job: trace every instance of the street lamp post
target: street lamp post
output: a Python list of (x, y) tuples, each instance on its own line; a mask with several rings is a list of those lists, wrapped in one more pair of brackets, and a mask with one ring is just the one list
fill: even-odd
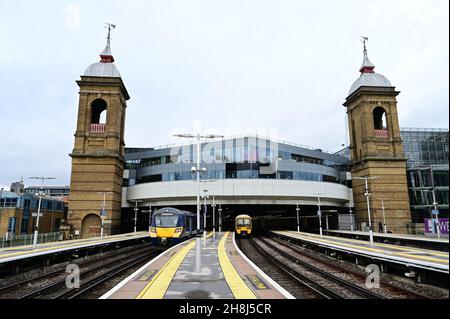
[[(433, 199), (433, 207), (435, 212), (438, 212), (438, 204), (436, 199), (435, 190), (434, 177), (433, 172), (433, 168), (431, 165), (429, 168), (429, 175), (431, 182), (431, 188)], [(441, 238), (441, 235), (439, 225), (439, 218), (438, 214), (431, 214), (435, 216), (435, 220), (437, 233), (438, 238)]]
[(300, 209), (299, 206), (298, 202), (296, 207), (297, 221), (297, 232), (300, 233), (300, 227), (299, 214)]
[(218, 212), (219, 214), (219, 233), (223, 232), (222, 231), (222, 211), (221, 204), (219, 204)]
[(100, 238), (103, 239), (104, 235), (104, 219), (106, 216), (106, 206), (107, 208), (106, 200), (106, 196), (110, 194), (112, 194), (112, 192), (97, 192), (97, 194), (103, 195), (103, 199), (101, 207), (102, 207), (102, 210), (100, 214), (101, 222), (101, 227)]
[(138, 203), (142, 202), (140, 201), (135, 200), (135, 208), (133, 209), (134, 211), (134, 233), (138, 232), (137, 231), (137, 212), (139, 211), (138, 207)]
[(213, 222), (212, 220), (213, 230), (213, 237), (215, 240), (215, 206), (216, 208), (215, 199), (215, 195), (213, 195), (212, 204)]
[(204, 230), (203, 235), (203, 243), (205, 246), (206, 242), (206, 232), (207, 224), (206, 226), (207, 220), (207, 200), (209, 197), (207, 194), (208, 190), (204, 189), (203, 191), (204, 193), (203, 197), (204, 199), (204, 203), (203, 226)]
[(349, 206), (349, 210), (350, 220), (351, 226), (350, 224), (351, 228), (352, 233), (354, 230), (354, 223), (352, 213), (352, 209), (350, 205)]
[(30, 177), (30, 179), (36, 179), (41, 180), (41, 186), (39, 194), (39, 198), (38, 209), (37, 215), (35, 228), (33, 242), (33, 247), (36, 247), (38, 239), (39, 227), (39, 222), (41, 206), (42, 201), (43, 193), (44, 180), (52, 180), (57, 178), (51, 177)]
[(3, 204), (1, 204), (2, 196), (3, 196), (3, 192), (4, 188), (2, 187), (0, 190), (0, 225), (1, 227), (1, 222), (2, 218), (1, 217), (3, 216), (1, 216), (3, 212), (3, 208), (5, 201), (6, 203), (6, 197), (5, 200), (4, 199)]
[(384, 198), (379, 198), (377, 199), (381, 200), (381, 204), (383, 219), (383, 230), (384, 234), (387, 234), (387, 228), (385, 214)]
[[(437, 210), (438, 212), (438, 204), (436, 198), (434, 186), (433, 184), (432, 194), (433, 198), (433, 205), (435, 213)], [(437, 234), (438, 238), (441, 238), (440, 228), (439, 227), (439, 223), (438, 214), (434, 214), (436, 222), (436, 226)]]
[[(196, 249), (196, 258), (195, 273), (199, 274), (201, 273), (200, 254), (200, 205), (200, 176), (201, 170), (200, 166), (201, 158), (201, 138), (211, 139), (220, 137), (223, 138), (223, 135), (212, 135), (214, 134), (206, 135), (202, 135), (199, 133), (195, 135), (193, 134), (177, 134), (173, 135), (174, 137), (187, 138), (191, 139), (196, 137), (197, 143), (197, 148), (196, 146), (197, 152), (197, 165), (190, 170), (196, 174), (197, 186), (197, 228)], [(203, 235), (206, 236), (206, 234)]]
[[(436, 198), (434, 187), (432, 189), (428, 190), (422, 190), (420, 191), (426, 192), (430, 192), (432, 193), (433, 203), (433, 209), (434, 211), (438, 211), (438, 204)], [(438, 216), (437, 214), (433, 214), (433, 211), (432, 213), (432, 218), (435, 219), (436, 229), (436, 233), (438, 238), (441, 238), (441, 234), (439, 226), (439, 221)]]
[(319, 223), (320, 237), (323, 237), (322, 222), (321, 207), (320, 198), (320, 194), (317, 194), (318, 200), (318, 211)]
[[(3, 186), (0, 190), (0, 202), (1, 202), (3, 194), (4, 187), (3, 189)], [(4, 212), (3, 211), (3, 205), (0, 205), (0, 213)], [(5, 200), (4, 203), (6, 200), (5, 198)]]
[(151, 232), (151, 228), (152, 212), (152, 208), (150, 205), (149, 210), (149, 221), (148, 228), (150, 234)]
[(206, 220), (207, 212), (207, 200), (209, 197), (207, 194), (208, 190), (204, 189), (206, 190), (203, 190), (204, 194), (203, 197), (204, 201), (204, 205), (203, 224), (204, 229), (206, 230), (207, 226), (206, 224), (207, 218)]
[(352, 197), (350, 193), (350, 189), (349, 191), (349, 211), (350, 223), (352, 233), (354, 230), (354, 220), (352, 214), (352, 206), (353, 204), (351, 199)]
[(371, 179), (376, 179), (379, 177), (375, 176), (370, 177), (366, 176), (364, 177), (354, 177), (354, 179), (364, 180), (365, 182), (365, 190), (364, 195), (366, 196), (367, 208), (368, 212), (369, 232), (370, 244), (372, 247), (374, 242), (373, 239), (373, 229), (371, 220), (370, 203), (369, 198), (371, 195), (369, 192), (368, 184), (368, 180)]

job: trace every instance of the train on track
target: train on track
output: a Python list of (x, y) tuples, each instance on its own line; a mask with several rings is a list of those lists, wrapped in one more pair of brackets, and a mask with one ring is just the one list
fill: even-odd
[(150, 234), (151, 240), (154, 245), (170, 245), (175, 244), (194, 236), (197, 234), (196, 214), (186, 211), (174, 208), (166, 207), (156, 211), (152, 216), (150, 227)]
[(247, 236), (251, 235), (252, 231), (252, 220), (251, 216), (243, 214), (241, 215), (236, 216), (235, 221), (235, 230), (237, 235), (240, 236)]

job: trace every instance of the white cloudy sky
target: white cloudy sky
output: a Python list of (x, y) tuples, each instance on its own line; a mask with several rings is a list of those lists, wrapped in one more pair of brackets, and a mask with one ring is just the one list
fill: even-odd
[(97, 61), (105, 42), (104, 21), (113, 22), (119, 26), (113, 33), (112, 47), (116, 62), (131, 96), (127, 111), (126, 146), (151, 146), (176, 142), (170, 135), (175, 131), (192, 130), (194, 121), (201, 121), (205, 132), (221, 133), (257, 131), (263, 133), (276, 129), (279, 138), (336, 152), (346, 140), (344, 101), (351, 85), (359, 75), (358, 70), (362, 61), (361, 34), (369, 37), (369, 55), (378, 72), (387, 76), (402, 93), (399, 97), (399, 114), (401, 127), (448, 127), (449, 99), (449, 25), (448, 0), (370, 0), (311, 1), (289, 0), (165, 0), (104, 1), (17, 0), (0, 2), (0, 185), (8, 186), (23, 175), (28, 185), (27, 177), (35, 175), (56, 176), (55, 184), (68, 184), (70, 179), (70, 157), (76, 123), (78, 88), (75, 82), (90, 64)]

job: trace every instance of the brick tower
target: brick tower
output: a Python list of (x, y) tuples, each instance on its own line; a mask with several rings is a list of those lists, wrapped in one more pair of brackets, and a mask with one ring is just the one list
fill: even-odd
[[(108, 24), (108, 35), (106, 47), (100, 55), (101, 61), (91, 65), (77, 83), (80, 87), (77, 126), (75, 137), (74, 149), (70, 155), (72, 159), (71, 186), (69, 201), (68, 222), (72, 227), (75, 233), (85, 237), (99, 236), (102, 228), (105, 235), (114, 234), (120, 232), (122, 184), (124, 164), (124, 138), (126, 103), (129, 98), (127, 90), (115, 65), (110, 46), (110, 33), (113, 26)], [(104, 214), (102, 214), (104, 198), (105, 202)]]
[(402, 141), (399, 127), (396, 98), (399, 93), (386, 77), (373, 71), (375, 67), (370, 61), (367, 54), (366, 44), (367, 38), (364, 38), (364, 57), (363, 64), (360, 70), (361, 75), (352, 86), (344, 104), (347, 109), (350, 140), (351, 171), (353, 178), (353, 189), (356, 221), (358, 225), (363, 222), (368, 223), (368, 213), (365, 192), (365, 181), (357, 178), (368, 177), (368, 190), (371, 212), (371, 218), (374, 231), (378, 232), (380, 223), (383, 223), (382, 203), (381, 199), (384, 199), (386, 222), (387, 230), (396, 233), (405, 233), (407, 224), (411, 222), (406, 173), (406, 159), (404, 155)]

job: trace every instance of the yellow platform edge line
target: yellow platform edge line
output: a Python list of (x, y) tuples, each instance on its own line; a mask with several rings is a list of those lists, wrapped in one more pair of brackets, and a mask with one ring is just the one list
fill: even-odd
[[(120, 238), (118, 241), (117, 238), (108, 238), (91, 240), (85, 239), (87, 240), (80, 240), (80, 242), (72, 242), (68, 244), (62, 244), (49, 247), (33, 249), (34, 250), (23, 251), (12, 253), (4, 254), (0, 254), (0, 260), (16, 256), (22, 255), (25, 257), (28, 255), (39, 252), (51, 251), (56, 249), (75, 247), (80, 245), (89, 244), (96, 244), (103, 243), (116, 242), (133, 239), (134, 238), (140, 238), (140, 235), (127, 237), (123, 236), (124, 239)], [(3, 251), (20, 249), (31, 248), (32, 246), (27, 247), (21, 246), (16, 246), (14, 247), (6, 248)]]
[(225, 242), (230, 232), (226, 232), (223, 236), (218, 245), (218, 253), (219, 261), (224, 277), (230, 288), (233, 294), (236, 299), (257, 299), (256, 295), (253, 292), (246, 284), (241, 277), (231, 262), (225, 250)]
[[(313, 239), (319, 242), (332, 244), (337, 246), (348, 247), (363, 250), (371, 251), (383, 254), (389, 256), (393, 256), (398, 255), (407, 257), (412, 260), (419, 259), (430, 261), (434, 261), (444, 265), (449, 263), (448, 260), (443, 260), (431, 257), (421, 256), (414, 255), (411, 251), (411, 253), (391, 252), (390, 254), (386, 254), (386, 251), (381, 249), (375, 248), (365, 247), (348, 244), (340, 242), (332, 241), (317, 237)], [(302, 238), (308, 239), (309, 236), (302, 236), (304, 237)], [(302, 235), (299, 235), (301, 236), (297, 236), (301, 239)]]
[[(389, 248), (401, 250), (409, 252), (416, 252), (433, 254), (434, 255), (444, 257), (448, 257), (449, 253), (444, 252), (436, 250), (418, 248), (416, 247), (408, 247), (385, 243), (374, 242), (374, 246), (380, 247), (384, 247)], [(363, 243), (368, 242), (363, 240), (357, 239), (348, 238), (336, 236), (332, 236), (324, 235), (323, 237), (334, 239), (334, 238), (356, 243)], [(320, 238), (320, 235), (315, 234), (311, 234), (303, 233), (300, 236), (319, 238)], [(293, 231), (288, 231), (291, 232), (295, 232)]]
[(136, 299), (163, 299), (164, 296), (176, 272), (184, 260), (186, 256), (189, 252), (195, 245), (195, 240), (182, 248), (164, 265), (146, 286), (137, 296)]
[[(189, 252), (195, 245), (195, 241), (193, 241), (186, 245), (179, 250), (157, 273), (141, 292), (137, 295), (135, 299), (163, 299), (164, 296), (176, 272), (184, 260), (186, 256)], [(210, 233), (205, 237), (208, 238), (214, 234)], [(156, 288), (152, 288), (152, 291), (149, 291), (154, 284)], [(165, 271), (169, 271), (168, 272), (166, 277)], [(158, 277), (160, 281), (158, 283)]]

